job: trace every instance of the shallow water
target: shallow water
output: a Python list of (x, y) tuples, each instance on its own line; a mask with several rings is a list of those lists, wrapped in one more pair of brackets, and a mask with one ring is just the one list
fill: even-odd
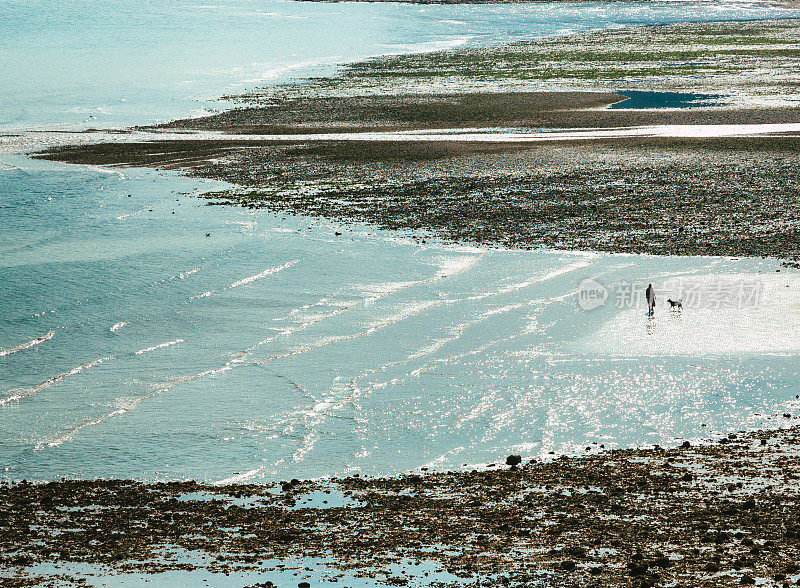
[(291, 82), (299, 76), (330, 73), (336, 65), (380, 54), (430, 51), (453, 47), (490, 45), (582, 30), (644, 24), (663, 24), (672, 22), (772, 18), (800, 13), (757, 2), (688, 2), (572, 3), (517, 5), (420, 5), (349, 2), (336, 4), (279, 0), (224, 0), (204, 3), (191, 0), (130, 0), (114, 2), (87, 0), (3, 0), (0, 4), (0, 129), (33, 127), (100, 128), (152, 123), (229, 106), (215, 101), (221, 95), (239, 93), (260, 85)]
[[(390, 473), (426, 466), (446, 468), (494, 461), (513, 451), (527, 456), (584, 450), (584, 444), (635, 445), (777, 423), (763, 417), (793, 409), (798, 386), (797, 300), (782, 300), (798, 286), (771, 261), (616, 256), (573, 253), (506, 251), (416, 242), (391, 233), (226, 207), (207, 207), (194, 194), (222, 186), (151, 171), (105, 170), (48, 163), (8, 154), (0, 156), (0, 460), (2, 478), (131, 477), (144, 480), (192, 478), (205, 481), (254, 481), (363, 472)], [(763, 16), (780, 12), (762, 5), (646, 4), (424, 7), (403, 5), (224, 2), (212, 7), (178, 3), (66, 3), (6, 2), (0, 4), (0, 61), (10, 83), (0, 88), (0, 126), (115, 126), (182, 115), (206, 105), (201, 98), (245, 87), (307, 63), (322, 65), (373, 54), (469, 43), (492, 43), (581, 28), (679, 20)], [(717, 273), (764, 280), (764, 304), (741, 310), (692, 308), (647, 319), (642, 308), (606, 306), (588, 313), (575, 304), (578, 284), (588, 276), (606, 284), (697, 274), (712, 282)], [(343, 41), (342, 27), (357, 25), (361, 33)], [(213, 32), (235, 29), (239, 44)], [(303, 22), (303, 36), (286, 20)]]
[[(162, 173), (135, 170), (113, 173), (5, 157), (23, 169), (0, 171), (5, 193), (4, 226), (16, 228), (2, 243), (3, 305), (0, 346), (9, 353), (0, 358), (0, 413), (2, 420), (0, 456), (5, 478), (130, 477), (144, 480), (190, 478), (207, 481), (254, 481), (351, 473), (393, 473), (426, 465), (444, 468), (494, 461), (513, 451), (529, 455), (575, 451), (592, 442), (611, 446), (666, 442), (766, 423), (758, 414), (782, 413), (798, 389), (800, 298), (777, 304), (784, 292), (796, 292), (798, 277), (774, 272), (775, 261), (640, 257), (552, 252), (502, 251), (413, 241), (388, 233), (225, 207), (208, 207), (191, 195), (199, 183)], [(678, 276), (721, 274), (763, 280), (764, 298), (757, 307), (739, 310), (687, 308), (682, 315), (661, 309), (651, 321), (642, 308), (607, 306), (587, 313), (575, 303), (579, 281), (589, 276), (609, 286), (629, 279), (659, 282)]]
[(611, 104), (610, 109), (677, 109), (720, 106), (722, 95), (690, 93), (645, 91), (622, 90), (618, 92), (627, 99)]

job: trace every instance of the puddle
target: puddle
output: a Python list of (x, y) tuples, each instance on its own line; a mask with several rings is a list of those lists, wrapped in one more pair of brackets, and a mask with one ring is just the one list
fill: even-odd
[(675, 109), (723, 106), (722, 95), (689, 93), (644, 91), (624, 90), (615, 92), (626, 97), (626, 100), (611, 105), (610, 109)]
[(290, 505), (275, 501), (276, 496), (280, 496), (280, 491), (271, 491), (266, 495), (257, 495), (245, 497), (236, 497), (225, 494), (205, 491), (199, 491), (183, 494), (178, 497), (178, 501), (218, 501), (243, 508), (256, 508), (269, 506), (279, 506), (291, 509), (307, 508), (322, 509), (344, 507), (359, 507), (360, 502), (348, 496), (334, 485), (326, 485), (322, 488), (291, 496), (294, 502)]

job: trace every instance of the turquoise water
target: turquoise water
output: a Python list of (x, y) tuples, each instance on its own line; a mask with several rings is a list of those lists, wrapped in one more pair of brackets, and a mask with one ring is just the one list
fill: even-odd
[(288, 83), (298, 76), (330, 72), (337, 64), (380, 54), (431, 50), (468, 45), (495, 44), (579, 30), (641, 24), (773, 17), (800, 14), (759, 3), (677, 2), (645, 3), (428, 6), (372, 3), (305, 3), (282, 0), (137, 0), (102, 2), (91, 0), (1, 0), (0, 5), (0, 128), (61, 127), (103, 127), (150, 123), (225, 107), (213, 99), (264, 84)]
[[(416, 242), (401, 235), (255, 211), (206, 206), (194, 195), (221, 185), (153, 171), (99, 169), (38, 162), (21, 155), (2, 154), (0, 160), (0, 468), (2, 479), (52, 479), (64, 476), (255, 481), (363, 472), (390, 473), (424, 466), (448, 468), (494, 461), (513, 451), (528, 456), (580, 451), (592, 443), (617, 446), (705, 437), (714, 431), (782, 424), (770, 415), (794, 410), (800, 380), (797, 365), (800, 305), (775, 302), (793, 277), (774, 273), (774, 261), (609, 256), (556, 252), (517, 252)], [(210, 106), (204, 99), (256, 84), (287, 82), (286, 71), (307, 72), (366, 55), (513, 40), (577, 29), (680, 20), (764, 16), (781, 12), (761, 5), (649, 4), (423, 7), (406, 5), (215, 2), (213, 7), (182, 2), (50, 3), (1, 1), (0, 66), (8, 83), (0, 88), (0, 125), (7, 128), (119, 126), (184, 115)], [(575, 303), (576, 286), (585, 276), (607, 281), (721, 274), (764, 278), (768, 297), (759, 308), (725, 315), (702, 308), (646, 321), (640, 309), (581, 310)]]

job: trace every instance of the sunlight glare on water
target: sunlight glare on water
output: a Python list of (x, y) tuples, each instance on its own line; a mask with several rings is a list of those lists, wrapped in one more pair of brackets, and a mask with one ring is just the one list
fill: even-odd
[[(253, 481), (364, 472), (378, 475), (427, 466), (445, 468), (494, 461), (513, 451), (531, 456), (578, 451), (591, 442), (613, 447), (699, 438), (721, 431), (760, 425), (792, 403), (798, 383), (796, 330), (800, 314), (794, 277), (774, 273), (772, 261), (645, 257), (583, 253), (509, 251), (416, 242), (391, 233), (226, 207), (207, 207), (190, 193), (218, 185), (138, 169), (112, 174), (7, 157), (24, 169), (0, 172), (4, 185), (38, 204), (4, 211), (19, 238), (2, 242), (3, 316), (0, 322), (0, 408), (3, 442), (0, 451), (5, 478), (132, 477), (140, 479), (193, 478), (208, 481)], [(588, 276), (608, 285), (623, 280), (650, 280), (662, 287), (679, 276), (710, 280), (719, 275), (761, 280), (763, 298), (758, 306), (741, 310), (690, 308), (676, 314), (663, 308), (650, 320), (642, 307), (583, 310), (575, 303), (578, 284)], [(39, 192), (29, 191), (32, 174)]]
[[(542, 251), (508, 251), (416, 241), (389, 232), (235, 208), (205, 206), (196, 194), (225, 186), (160, 172), (67, 166), (10, 155), (15, 137), (0, 137), (0, 417), (0, 478), (13, 480), (69, 477), (257, 481), (349, 473), (393, 473), (425, 466), (449, 468), (495, 461), (514, 451), (527, 457), (584, 450), (593, 443), (614, 447), (709, 437), (715, 432), (777, 424), (772, 416), (796, 408), (799, 311), (796, 280), (774, 272), (775, 261), (640, 257)], [(189, 2), (114, 2), (7, 0), (0, 4), (0, 66), (7, 82), (0, 89), (0, 129), (109, 127), (153, 122), (223, 106), (207, 99), (312, 72), (329, 72), (338, 63), (381, 54), (499, 43), (592, 28), (729, 18), (756, 18), (788, 14), (767, 4), (668, 3), (436, 6), (307, 3), (238, 0), (206, 5)], [(587, 277), (603, 284), (645, 279), (660, 285), (683, 276), (712, 281), (718, 274), (763, 284), (761, 304), (744, 310), (687, 308), (680, 315), (662, 308), (649, 320), (641, 307), (582, 310), (575, 301), (578, 284)], [(52, 137), (29, 132), (26, 145), (44, 146)]]

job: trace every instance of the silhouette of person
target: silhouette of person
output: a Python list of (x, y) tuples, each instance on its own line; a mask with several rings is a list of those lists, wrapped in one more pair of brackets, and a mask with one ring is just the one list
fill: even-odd
[(656, 298), (655, 291), (652, 285), (653, 284), (649, 284), (646, 290), (646, 298), (648, 306), (648, 316), (653, 316), (656, 302)]

